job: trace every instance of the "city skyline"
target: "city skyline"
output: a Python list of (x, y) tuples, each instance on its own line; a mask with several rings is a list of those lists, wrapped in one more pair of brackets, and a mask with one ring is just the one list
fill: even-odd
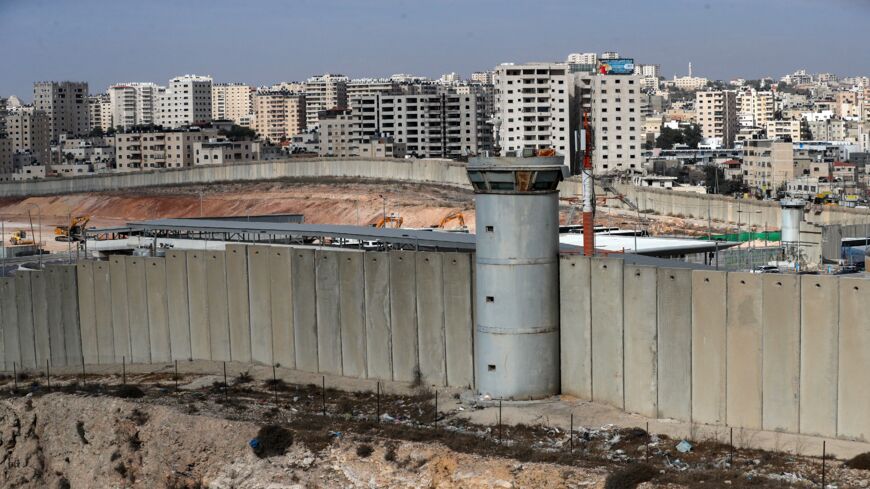
[[(341, 0), (290, 4), (274, 1), (259, 2), (256, 8), (239, 11), (238, 4), (223, 1), (174, 4), (159, 0), (143, 10), (100, 0), (69, 3), (49, 0), (29, 2), (6, 1), (0, 5), (0, 43), (6, 46), (6, 72), (0, 80), (0, 96), (16, 95), (25, 102), (31, 101), (34, 80), (87, 80), (91, 93), (103, 92), (112, 83), (149, 80), (164, 85), (169, 78), (186, 73), (214, 76), (215, 82), (241, 82), (259, 85), (306, 78), (317, 73), (339, 72), (352, 77), (379, 77), (402, 72), (437, 78), (441, 73), (457, 72), (467, 77), (472, 71), (491, 70), (501, 62), (562, 61), (571, 52), (601, 52), (613, 49), (644, 64), (661, 64), (664, 77), (686, 74), (690, 61), (696, 75), (716, 79), (778, 77), (799, 69), (849, 76), (870, 74), (870, 58), (854, 55), (869, 39), (862, 26), (870, 16), (870, 5), (860, 1), (842, 0), (821, 4), (807, 0), (751, 2), (747, 0), (699, 3), (688, 0), (664, 0), (653, 4), (623, 0), (601, 4), (556, 1), (541, 3), (480, 1), (470, 5), (452, 0), (423, 4), (384, 0), (362, 4)], [(820, 16), (838, 19), (836, 36), (816, 36)]]

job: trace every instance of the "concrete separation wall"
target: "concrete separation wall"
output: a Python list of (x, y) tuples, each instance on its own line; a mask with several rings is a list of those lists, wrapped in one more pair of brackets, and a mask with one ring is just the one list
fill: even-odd
[(0, 183), (0, 195), (8, 197), (19, 197), (87, 192), (114, 191), (122, 189), (244, 181), (258, 181), (291, 178), (353, 178), (436, 184), (471, 189), (466, 173), (465, 164), (449, 160), (351, 159), (321, 158), (292, 158), (240, 164), (124, 173), (20, 182)]
[(614, 405), (647, 416), (703, 424), (870, 441), (870, 389), (864, 388), (870, 365), (870, 317), (865, 310), (870, 298), (870, 281), (862, 277), (774, 274), (623, 266), (621, 259), (564, 255), (560, 259), (562, 393)]

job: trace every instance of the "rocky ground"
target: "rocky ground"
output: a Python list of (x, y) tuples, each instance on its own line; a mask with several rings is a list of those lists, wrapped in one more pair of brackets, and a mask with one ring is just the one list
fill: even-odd
[[(292, 385), (279, 381), (259, 381), (243, 373), (229, 378), (228, 387), (219, 376), (184, 375), (176, 380), (171, 374), (129, 375), (125, 385), (117, 375), (89, 375), (85, 382), (75, 377), (52, 377), (51, 389), (41, 377), (20, 378), (17, 391), (9, 378), (0, 391), (0, 487), (19, 488), (153, 487), (162, 488), (289, 488), (376, 487), (499, 488), (542, 487), (554, 488), (773, 487), (820, 487), (821, 460), (784, 453), (731, 448), (727, 445), (708, 441), (689, 441), (690, 451), (677, 440), (636, 428), (612, 426), (576, 427), (573, 434), (548, 425), (476, 425), (458, 415), (481, 408), (477, 401), (443, 400), (437, 416), (432, 392), (421, 387), (407, 395), (339, 391), (315, 385)], [(842, 461), (826, 461), (827, 488), (870, 487), (870, 471), (847, 468)]]

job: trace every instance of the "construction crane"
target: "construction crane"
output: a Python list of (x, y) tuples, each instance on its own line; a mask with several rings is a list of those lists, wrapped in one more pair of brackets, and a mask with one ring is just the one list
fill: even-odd
[(65, 226), (57, 226), (54, 232), (56, 241), (68, 242), (69, 241), (76, 242), (83, 241), (85, 228), (90, 219), (90, 216), (78, 216), (74, 217), (71, 217), (69, 224)]
[(371, 226), (377, 228), (401, 228), (403, 223), (403, 218), (399, 215), (395, 214), (391, 214), (382, 217), (374, 224)]
[(439, 222), (439, 224), (431, 227), (439, 229), (444, 229), (447, 224), (455, 220), (459, 222), (458, 223), (460, 228), (465, 229), (466, 227), (465, 218), (463, 213), (458, 211), (452, 211)]

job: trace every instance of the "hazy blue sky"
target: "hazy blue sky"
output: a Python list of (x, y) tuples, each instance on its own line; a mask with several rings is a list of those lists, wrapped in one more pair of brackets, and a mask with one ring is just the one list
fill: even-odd
[(258, 85), (285, 80), (300, 80), (315, 73), (336, 72), (354, 77), (391, 75), (400, 72), (432, 76), (454, 71), (465, 75), (506, 62), (562, 60), (571, 52), (616, 50), (640, 63), (660, 63), (664, 75), (683, 74), (691, 60), (696, 75), (722, 79), (737, 77), (780, 76), (800, 68), (843, 75), (870, 74), (870, 0), (388, 0), (0, 0), (0, 96), (15, 94), (27, 101), (31, 99), (33, 80), (68, 79), (89, 81), (91, 92), (103, 91), (111, 83), (127, 81), (153, 81), (164, 85), (171, 76), (188, 73), (212, 75), (216, 82), (240, 81)]

